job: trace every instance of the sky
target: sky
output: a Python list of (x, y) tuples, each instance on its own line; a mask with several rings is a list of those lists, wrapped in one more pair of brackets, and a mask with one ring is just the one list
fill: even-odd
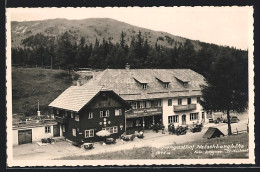
[(140, 7), (114, 8), (108, 7), (110, 8), (13, 8), (7, 9), (7, 15), (10, 15), (12, 21), (27, 21), (51, 19), (58, 18), (75, 19), (98, 18), (110, 18), (114, 19), (137, 26), (157, 31), (162, 31), (167, 32), (173, 35), (215, 44), (234, 47), (245, 50), (248, 49), (249, 41), (249, 36), (253, 31), (253, 17), (252, 15), (253, 7), (150, 7), (142, 8)]

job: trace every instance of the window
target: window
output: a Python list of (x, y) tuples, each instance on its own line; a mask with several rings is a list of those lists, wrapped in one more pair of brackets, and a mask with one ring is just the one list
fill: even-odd
[(147, 101), (146, 103), (146, 107), (149, 108), (151, 107), (151, 101)]
[(105, 112), (106, 117), (109, 117), (109, 110), (106, 110), (106, 114)]
[(137, 109), (137, 102), (132, 102), (131, 105), (133, 109)]
[(191, 104), (191, 98), (187, 98), (187, 104)]
[(188, 86), (188, 82), (184, 82), (183, 84), (185, 88), (186, 87)]
[(173, 115), (175, 116), (169, 116), (168, 119), (168, 123), (178, 123), (179, 121), (179, 116), (177, 115)]
[(89, 129), (91, 130), (85, 130), (85, 138), (95, 137), (94, 136), (94, 129)]
[(200, 97), (197, 97), (197, 103), (200, 103)]
[(180, 98), (178, 98), (178, 105), (182, 105), (182, 99)]
[(143, 84), (143, 89), (147, 89), (147, 84)]
[(116, 126), (112, 126), (114, 127), (110, 127), (102, 128), (102, 130), (106, 130), (107, 131), (111, 134), (118, 133), (118, 127)]
[(168, 106), (172, 106), (172, 99), (168, 99)]
[(136, 126), (141, 126), (141, 123), (140, 119), (137, 119), (136, 122)]
[(113, 128), (113, 133), (118, 133), (118, 128), (119, 127), (115, 126)]
[(45, 126), (45, 133), (51, 133), (51, 127), (49, 126)]
[(115, 116), (123, 115), (122, 114), (122, 110), (120, 109), (115, 109)]
[(79, 121), (79, 115), (77, 113), (75, 116), (75, 121)]
[(140, 108), (146, 108), (146, 102), (140, 102)]
[(100, 111), (100, 117), (109, 117), (109, 110), (106, 110), (104, 114), (104, 111)]
[(57, 114), (59, 114), (59, 110), (57, 108)]
[(156, 102), (155, 100), (155, 107), (161, 107), (162, 105), (161, 104), (161, 100), (157, 100)]
[(190, 116), (190, 121), (195, 120), (199, 119), (198, 118), (198, 113), (191, 113)]
[(93, 117), (93, 112), (89, 112), (88, 117), (88, 119), (92, 119)]
[(103, 117), (103, 111), (100, 111), (100, 117)]
[(165, 88), (168, 88), (169, 87), (169, 83), (165, 83)]
[(126, 121), (126, 126), (129, 127), (133, 127), (133, 121)]
[(72, 135), (75, 136), (76, 136), (76, 129), (72, 129)]
[(72, 111), (71, 114), (71, 118), (74, 118), (74, 115)]

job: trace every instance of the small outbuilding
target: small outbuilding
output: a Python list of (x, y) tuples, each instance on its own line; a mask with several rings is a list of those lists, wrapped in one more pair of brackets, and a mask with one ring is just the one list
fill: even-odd
[(207, 138), (208, 139), (217, 137), (224, 136), (224, 134), (217, 128), (211, 127), (210, 126), (204, 135), (203, 138)]
[(13, 140), (12, 138), (13, 144), (14, 145), (18, 145), (30, 143), (34, 142), (41, 141), (41, 139), (46, 138), (59, 137), (60, 135), (60, 131), (55, 120), (35, 120), (33, 121), (27, 121), (17, 122), (13, 123), (12, 130)]

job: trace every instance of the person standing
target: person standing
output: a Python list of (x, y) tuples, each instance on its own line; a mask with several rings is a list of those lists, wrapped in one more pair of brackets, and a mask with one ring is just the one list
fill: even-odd
[(162, 123), (162, 134), (165, 134), (165, 127)]

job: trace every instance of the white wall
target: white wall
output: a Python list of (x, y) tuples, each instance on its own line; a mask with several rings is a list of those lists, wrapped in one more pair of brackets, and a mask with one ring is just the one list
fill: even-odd
[(53, 137), (53, 126), (49, 126), (51, 127), (50, 131), (52, 132), (48, 133), (45, 133), (45, 127), (43, 126), (44, 127), (40, 127), (34, 128), (32, 130), (32, 141), (35, 142), (37, 141), (41, 141), (42, 138), (48, 138)]
[[(174, 123), (176, 127), (176, 125), (181, 125), (182, 123), (182, 115), (186, 114), (186, 124), (192, 124), (194, 121), (196, 124), (197, 120), (194, 120), (190, 121), (190, 113), (199, 113), (199, 122), (201, 122), (202, 118), (202, 114), (203, 110), (202, 106), (198, 103), (197, 102), (197, 97), (191, 97), (191, 104), (196, 104), (197, 107), (196, 110), (184, 111), (178, 112), (174, 112), (173, 107), (174, 106), (178, 105), (178, 98), (172, 98), (172, 106), (168, 106), (168, 99), (164, 99), (162, 100), (163, 114), (163, 123), (167, 129), (168, 127), (168, 116), (179, 115), (179, 121), (178, 123)], [(182, 105), (187, 105), (187, 98), (182, 98)], [(206, 118), (206, 112), (204, 112), (205, 119), (205, 123), (209, 122), (208, 121)]]
[(13, 145), (18, 145), (18, 132), (19, 130), (23, 130), (32, 129), (32, 142), (42, 141), (41, 140), (41, 139), (46, 138), (54, 137), (53, 136), (53, 127), (51, 124), (50, 129), (51, 132), (49, 133), (45, 133), (45, 126), (38, 127), (34, 128), (28, 128), (24, 129), (12, 130), (13, 138)]

